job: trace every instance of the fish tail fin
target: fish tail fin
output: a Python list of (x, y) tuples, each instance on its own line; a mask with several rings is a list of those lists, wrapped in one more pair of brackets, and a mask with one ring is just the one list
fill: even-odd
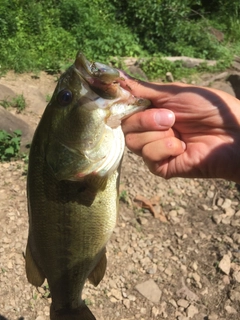
[(72, 310), (66, 310), (66, 309), (58, 311), (55, 311), (53, 305), (51, 305), (50, 312), (50, 319), (53, 320), (96, 320), (95, 316), (92, 313), (88, 307), (84, 304), (82, 304), (79, 308)]

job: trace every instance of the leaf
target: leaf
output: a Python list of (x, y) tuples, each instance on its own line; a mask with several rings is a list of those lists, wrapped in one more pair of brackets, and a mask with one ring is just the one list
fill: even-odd
[(4, 153), (6, 154), (4, 155), (12, 155), (13, 157), (14, 153), (14, 149), (11, 145), (10, 147), (6, 148)]
[(158, 219), (162, 222), (167, 222), (167, 220), (164, 214), (163, 214), (161, 209), (160, 208), (160, 212), (156, 210), (154, 206), (156, 205), (156, 199), (148, 199), (143, 196), (139, 195), (137, 195), (134, 199), (134, 201), (138, 203), (140, 207), (148, 209), (153, 215), (155, 219), (156, 218)]
[(20, 137), (21, 135), (22, 137), (22, 131), (19, 129), (18, 129), (13, 132), (15, 135)]

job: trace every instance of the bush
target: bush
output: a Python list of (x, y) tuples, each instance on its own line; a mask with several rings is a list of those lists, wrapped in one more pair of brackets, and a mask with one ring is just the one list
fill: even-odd
[(91, 1), (83, 0), (80, 5), (78, 0), (71, 0), (49, 1), (39, 0), (38, 2), (31, 0), (17, 0), (9, 2), (5, 0), (4, 5), (0, 5), (0, 31), (2, 36), (0, 44), (0, 62), (2, 69), (13, 69), (18, 72), (28, 71), (36, 69), (41, 69), (49, 72), (60, 71), (62, 64), (74, 59), (76, 54), (79, 49), (83, 51), (87, 57), (104, 61), (111, 56), (132, 56), (139, 55), (142, 51), (141, 47), (136, 36), (131, 33), (125, 26), (120, 26), (115, 20), (114, 14), (109, 12), (108, 1)]
[[(211, 59), (218, 59), (222, 57), (229, 56), (229, 52), (239, 54), (240, 42), (239, 14), (240, 8), (240, 0), (215, 0), (211, 1), (203, 0), (137, 0), (133, 1), (103, 0), (57, 0), (1, 0), (0, 5), (0, 66), (2, 71), (13, 69), (19, 72), (28, 71), (45, 70), (49, 72), (59, 72), (63, 66), (72, 62), (78, 50), (82, 50), (88, 58), (105, 62), (110, 61), (110, 56), (149, 56), (161, 53), (165, 55), (183, 55)], [(225, 33), (225, 42), (219, 43), (209, 30), (213, 27)]]

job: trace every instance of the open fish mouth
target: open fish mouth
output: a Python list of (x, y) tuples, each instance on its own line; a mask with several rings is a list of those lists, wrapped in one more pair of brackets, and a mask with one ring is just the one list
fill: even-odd
[(82, 78), (86, 81), (91, 89), (97, 94), (101, 97), (107, 99), (113, 99), (119, 96), (119, 85), (117, 81), (120, 77), (120, 72), (116, 69), (101, 63), (97, 62), (91, 62), (87, 60), (83, 53), (79, 52), (77, 55), (74, 65), (77, 71), (81, 74)]

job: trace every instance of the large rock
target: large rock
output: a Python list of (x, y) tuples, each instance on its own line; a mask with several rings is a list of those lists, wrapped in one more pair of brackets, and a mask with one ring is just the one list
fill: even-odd
[(20, 150), (21, 152), (25, 152), (28, 150), (26, 146), (32, 141), (33, 134), (34, 132), (33, 128), (29, 126), (26, 122), (14, 115), (2, 107), (0, 105), (0, 130), (4, 130), (8, 132), (8, 133), (12, 133), (16, 130), (18, 130), (18, 129), (22, 131), (21, 146)]
[(11, 89), (2, 84), (0, 84), (0, 104), (1, 106), (1, 101), (7, 100), (9, 101), (13, 99), (15, 96), (16, 98), (16, 93)]
[(238, 74), (231, 74), (227, 79), (227, 81), (229, 81), (234, 91), (235, 95), (239, 100), (240, 98), (240, 75)]

